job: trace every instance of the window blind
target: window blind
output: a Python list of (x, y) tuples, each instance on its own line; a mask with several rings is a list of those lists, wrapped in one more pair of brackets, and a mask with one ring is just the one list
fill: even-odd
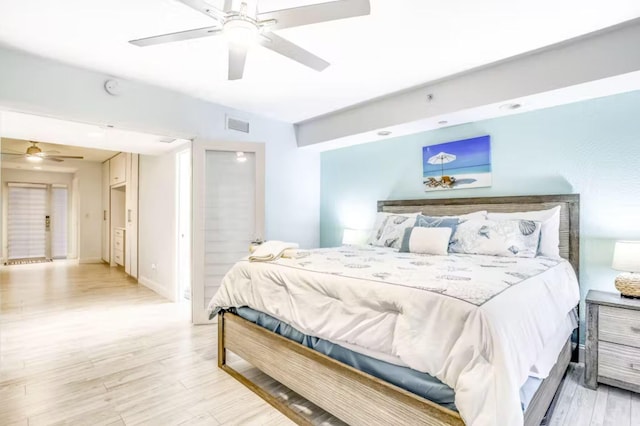
[(47, 209), (47, 189), (45, 185), (27, 184), (15, 184), (9, 183), (7, 214), (8, 259), (36, 258), (45, 257), (46, 251), (45, 216)]

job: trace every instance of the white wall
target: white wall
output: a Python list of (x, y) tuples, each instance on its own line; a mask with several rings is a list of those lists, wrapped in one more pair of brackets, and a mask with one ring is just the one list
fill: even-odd
[[(58, 118), (97, 123), (108, 123), (124, 129), (183, 137), (198, 137), (211, 140), (261, 142), (266, 144), (266, 237), (298, 241), (304, 247), (315, 247), (319, 245), (319, 220), (320, 162), (318, 153), (298, 150), (293, 125), (272, 120), (228, 108), (165, 89), (133, 81), (122, 81), (122, 95), (114, 98), (103, 91), (104, 81), (111, 76), (66, 65), (6, 48), (0, 47), (0, 108), (41, 114)], [(175, 278), (173, 273), (160, 273), (175, 267), (175, 249), (158, 243), (162, 241), (173, 245), (175, 237), (175, 175), (175, 165), (172, 155), (141, 158), (140, 177), (140, 233), (139, 250), (140, 256), (139, 275), (153, 278), (149, 264), (156, 258), (158, 267), (156, 274), (158, 285), (174, 293)], [(250, 122), (251, 134), (225, 130), (225, 115), (230, 115)], [(143, 231), (144, 223), (149, 220), (160, 225), (153, 227), (153, 232)], [(100, 203), (98, 199), (95, 205), (98, 216), (100, 212)], [(96, 244), (96, 257), (101, 254)]]
[[(159, 156), (140, 155), (139, 172), (139, 281), (171, 300), (175, 300), (176, 288), (177, 284), (175, 280), (176, 270), (176, 172), (175, 153), (170, 153)], [(151, 265), (157, 265), (154, 270)]]
[(102, 215), (102, 172), (101, 163), (85, 161), (74, 161), (74, 166), (78, 168), (74, 176), (78, 178), (78, 189), (79, 195), (78, 210), (78, 220), (79, 224), (78, 231), (79, 249), (78, 258), (80, 263), (101, 263), (101, 245)]

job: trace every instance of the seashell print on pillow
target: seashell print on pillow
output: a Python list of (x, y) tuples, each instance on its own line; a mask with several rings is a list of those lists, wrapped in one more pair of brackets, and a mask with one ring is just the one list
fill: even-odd
[(450, 246), (450, 252), (457, 253), (489, 255), (511, 257), (522, 257), (531, 258), (536, 256), (540, 239), (541, 222), (530, 220), (504, 220), (500, 221), (482, 220), (470, 220), (458, 225)]
[(520, 220), (519, 223), (519, 228), (522, 234), (526, 236), (530, 235), (535, 232), (536, 228), (536, 224), (535, 221), (531, 220)]

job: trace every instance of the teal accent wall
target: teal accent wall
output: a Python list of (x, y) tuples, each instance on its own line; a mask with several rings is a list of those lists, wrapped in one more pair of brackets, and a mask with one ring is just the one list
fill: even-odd
[[(640, 239), (640, 91), (628, 93), (457, 126), (324, 152), (321, 157), (321, 183), (320, 242), (323, 247), (340, 245), (343, 228), (369, 229), (375, 217), (377, 200), (399, 199), (579, 193), (581, 197), (581, 287), (584, 298), (589, 288), (614, 291), (613, 280), (618, 272), (610, 268), (614, 242), (618, 239)], [(491, 135), (493, 187), (432, 192), (424, 192), (422, 182), (422, 146), (486, 135)]]

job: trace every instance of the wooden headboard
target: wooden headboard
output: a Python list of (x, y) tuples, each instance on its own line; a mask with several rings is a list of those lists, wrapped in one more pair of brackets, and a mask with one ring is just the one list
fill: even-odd
[(394, 200), (378, 201), (378, 211), (393, 213), (414, 213), (419, 211), (426, 215), (457, 215), (482, 210), (486, 210), (490, 212), (513, 212), (549, 209), (561, 205), (560, 222), (560, 255), (571, 263), (579, 277), (579, 218), (580, 198), (579, 194), (568, 194), (566, 195), (544, 195), (466, 198), (404, 200)]

